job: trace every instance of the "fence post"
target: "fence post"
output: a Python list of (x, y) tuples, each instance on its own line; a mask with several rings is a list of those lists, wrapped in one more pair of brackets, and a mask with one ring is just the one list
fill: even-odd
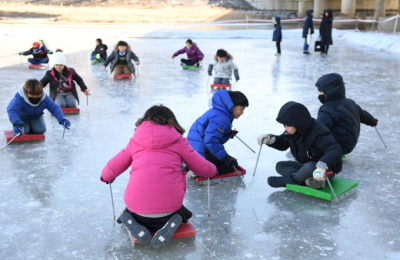
[(246, 16), (246, 28), (248, 31), (248, 16)]
[(355, 27), (356, 31), (360, 31), (358, 29), (358, 14), (356, 14), (356, 29)]
[(397, 14), (396, 21), (395, 22), (393, 34), (397, 33), (396, 32), (398, 22), (399, 14)]

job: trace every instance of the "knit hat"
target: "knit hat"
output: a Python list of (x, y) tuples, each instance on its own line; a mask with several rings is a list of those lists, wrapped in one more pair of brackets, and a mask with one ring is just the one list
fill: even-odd
[(39, 42), (35, 42), (31, 45), (34, 47), (35, 47), (39, 48), (41, 44)]
[(58, 52), (54, 53), (52, 60), (52, 64), (55, 65), (57, 64), (66, 66), (67, 65), (66, 58), (63, 52)]

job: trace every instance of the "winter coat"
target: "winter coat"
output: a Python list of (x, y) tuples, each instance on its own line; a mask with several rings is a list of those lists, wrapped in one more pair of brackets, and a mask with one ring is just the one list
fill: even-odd
[(310, 34), (313, 34), (314, 32), (313, 20), (313, 16), (310, 14), (313, 13), (313, 10), (307, 10), (306, 12), (306, 16), (307, 16), (304, 22), (303, 31), (302, 37), (305, 38), (307, 38), (307, 36), (310, 28)]
[[(57, 80), (55, 68), (51, 70), (48, 70), (45, 74), (45, 75), (40, 81), (45, 88), (47, 84), (50, 84), (50, 97), (54, 100), (55, 100), (58, 93), (58, 89), (59, 85)], [(70, 72), (70, 74), (67, 78), (68, 82), (68, 85), (72, 87), (72, 93), (76, 99), (79, 105), (79, 98), (75, 83), (75, 82), (78, 84), (82, 91), (86, 89), (87, 89), (87, 87), (84, 82), (83, 80), (76, 72), (73, 68), (67, 68)]]
[(51, 114), (55, 116), (59, 122), (65, 118), (65, 116), (59, 106), (49, 97), (47, 95), (44, 91), (42, 94), (41, 101), (37, 104), (32, 104), (29, 100), (27, 95), (24, 90), (23, 85), (10, 102), (7, 108), (8, 115), (10, 120), (13, 125), (22, 121), (20, 120), (37, 119), (43, 115), (43, 110), (45, 109), (49, 110)]
[(214, 77), (217, 78), (224, 78), (231, 79), (232, 73), (233, 70), (236, 81), (237, 80), (239, 79), (238, 67), (233, 63), (233, 57), (232, 55), (228, 53), (226, 58), (224, 62), (218, 62), (217, 56), (215, 54), (214, 59), (214, 63), (209, 65), (208, 72), (209, 75), (211, 75), (213, 70), (214, 70)]
[(234, 119), (232, 109), (234, 105), (227, 91), (225, 90), (219, 90), (212, 96), (212, 108), (210, 109), (193, 123), (190, 129), (187, 137), (190, 144), (198, 153), (204, 157), (206, 157), (206, 151), (210, 152), (215, 157), (220, 160), (224, 160), (228, 154), (227, 153), (223, 145), (225, 143), (230, 139), (232, 131), (232, 123)]
[[(119, 51), (115, 50), (111, 53), (111, 54), (106, 60), (103, 65), (106, 67), (107, 67), (109, 63), (111, 63), (111, 67), (110, 72), (111, 74), (113, 72), (116, 65), (118, 65), (119, 54)], [(139, 62), (139, 58), (131, 51), (129, 51), (127, 50), (126, 60), (129, 67), (134, 75), (135, 75), (135, 67), (132, 61), (132, 58), (135, 62)]]
[(95, 50), (91, 53), (94, 54), (100, 54), (100, 57), (102, 61), (105, 61), (107, 58), (107, 49), (108, 49), (107, 45), (103, 44), (96, 46)]
[(290, 101), (281, 108), (278, 114), (277, 121), (282, 124), (295, 127), (297, 129), (295, 134), (291, 135), (284, 133), (276, 138), (275, 142), (269, 146), (282, 151), (286, 150), (290, 147), (291, 152), (297, 161), (303, 164), (312, 161), (323, 161), (328, 165), (328, 169), (333, 171), (335, 173), (339, 173), (342, 169), (342, 151), (340, 145), (337, 143), (327, 127), (320, 122), (311, 117), (310, 113), (304, 105), (291, 101)]
[(188, 58), (188, 60), (192, 60), (196, 59), (203, 60), (204, 56), (204, 55), (198, 47), (196, 43), (193, 43), (192, 47), (189, 50), (186, 46), (180, 50), (179, 50), (172, 55), (175, 57), (181, 54), (186, 53)]
[(332, 30), (333, 16), (332, 11), (331, 9), (327, 9), (326, 12), (328, 12), (329, 16), (325, 16), (325, 11), (324, 13), (321, 21), (320, 28), (320, 32), (321, 40), (323, 45), (333, 45), (332, 36)]
[(321, 122), (329, 128), (334, 138), (341, 146), (343, 154), (348, 154), (353, 150), (357, 143), (360, 133), (360, 122), (374, 127), (375, 118), (366, 111), (362, 109), (352, 100), (345, 97), (345, 86), (341, 75), (334, 73), (321, 77), (316, 84), (317, 88), (325, 94), (325, 97), (320, 95), (320, 100), (323, 105), (319, 108), (317, 120)]
[(152, 214), (173, 212), (181, 208), (186, 190), (186, 179), (185, 172), (182, 171), (182, 160), (197, 176), (210, 177), (214, 177), (217, 171), (215, 166), (203, 158), (191, 147), (187, 141), (175, 128), (168, 125), (159, 125), (149, 121), (146, 121), (137, 127), (133, 136), (127, 146), (108, 162), (104, 168), (101, 175), (105, 181), (112, 182), (118, 176), (131, 166), (129, 181), (125, 191), (124, 200), (127, 207), (131, 212), (142, 214)]
[(41, 46), (42, 50), (39, 53), (35, 54), (34, 52), (34, 48), (30, 48), (28, 51), (22, 52), (22, 55), (26, 56), (29, 55), (33, 55), (33, 58), (36, 59), (41, 59), (48, 58), (48, 56), (47, 54), (52, 52), (45, 46)]
[(275, 18), (276, 24), (274, 24), (273, 38), (272, 41), (279, 42), (283, 41), (282, 40), (282, 28), (280, 24), (280, 17), (276, 16)]

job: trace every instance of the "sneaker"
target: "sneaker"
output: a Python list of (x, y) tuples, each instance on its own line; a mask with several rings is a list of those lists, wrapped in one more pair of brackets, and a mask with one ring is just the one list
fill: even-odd
[(275, 53), (275, 56), (281, 56), (281, 53)]
[(286, 187), (286, 184), (295, 184), (291, 179), (289, 175), (284, 175), (286, 176), (278, 177), (268, 177), (267, 181), (270, 186), (275, 188), (282, 187)]
[(199, 67), (200, 65), (200, 63), (198, 63), (197, 62), (196, 67)]
[(326, 181), (318, 181), (316, 180), (312, 177), (311, 177), (307, 179), (306, 180), (305, 182), (306, 186), (316, 189), (321, 189), (325, 187), (326, 185)]
[(189, 181), (193, 180), (193, 179), (198, 177), (194, 172), (190, 170), (187, 174), (186, 176), (186, 180)]
[(117, 222), (120, 223), (122, 222), (130, 232), (133, 238), (134, 238), (141, 243), (145, 244), (149, 244), (151, 241), (152, 237), (148, 229), (138, 223), (137, 222), (132, 215), (132, 214), (124, 210), (120, 217), (118, 218)]
[(158, 249), (165, 246), (171, 239), (174, 234), (179, 227), (182, 223), (182, 216), (178, 214), (174, 214), (162, 228), (156, 232), (154, 236), (151, 240), (151, 246), (154, 248)]
[(306, 51), (304, 51), (303, 54), (312, 54), (310, 52)]
[(324, 52), (320, 52), (321, 56), (323, 54), (327, 54)]

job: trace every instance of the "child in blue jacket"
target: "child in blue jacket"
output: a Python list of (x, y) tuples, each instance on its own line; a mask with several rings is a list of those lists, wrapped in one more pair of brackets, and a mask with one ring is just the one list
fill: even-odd
[(272, 41), (274, 41), (276, 42), (277, 52), (275, 55), (280, 56), (281, 54), (281, 48), (280, 44), (282, 40), (282, 28), (280, 24), (280, 18), (281, 17), (277, 16), (273, 18), (275, 24), (274, 25), (273, 37)]
[(35, 79), (30, 79), (21, 87), (9, 104), (7, 108), (8, 115), (10, 120), (13, 125), (13, 130), (16, 135), (27, 134), (43, 134), (46, 130), (46, 126), (42, 116), (44, 109), (48, 109), (63, 127), (69, 129), (71, 124), (66, 118), (59, 106), (43, 91), (43, 87), (39, 81)]
[[(191, 146), (201, 155), (217, 167), (218, 174), (224, 174), (234, 171), (233, 166), (237, 167), (238, 165), (237, 160), (228, 154), (223, 146), (228, 140), (233, 138), (238, 133), (236, 130), (232, 130), (232, 123), (234, 119), (238, 119), (244, 112), (244, 109), (249, 106), (248, 100), (244, 94), (239, 91), (233, 91), (219, 90), (213, 95), (212, 102), (212, 108), (195, 121), (189, 131), (187, 138)], [(187, 174), (187, 180), (191, 180), (196, 177), (192, 171)]]

